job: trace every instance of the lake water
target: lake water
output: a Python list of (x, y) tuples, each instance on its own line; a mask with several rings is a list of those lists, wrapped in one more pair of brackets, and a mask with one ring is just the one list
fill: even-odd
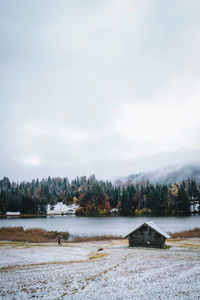
[(168, 232), (178, 232), (186, 230), (195, 228), (196, 227), (200, 227), (200, 215), (193, 215), (195, 216), (181, 217), (121, 217), (117, 216), (107, 217), (88, 217), (66, 216), (51, 216), (44, 218), (16, 218), (0, 219), (0, 227), (14, 227), (21, 226), (25, 229), (30, 228), (42, 228), (48, 230), (64, 231), (68, 231), (72, 237), (83, 236), (118, 235), (125, 236), (138, 226), (147, 221), (153, 221), (162, 229)]

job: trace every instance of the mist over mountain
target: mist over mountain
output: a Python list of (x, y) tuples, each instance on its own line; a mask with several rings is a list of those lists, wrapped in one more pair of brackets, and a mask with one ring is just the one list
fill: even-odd
[(172, 184), (177, 182), (181, 182), (184, 180), (195, 180), (196, 182), (200, 182), (200, 167), (199, 163), (194, 165), (188, 165), (180, 167), (168, 166), (162, 169), (158, 169), (154, 171), (148, 172), (142, 172), (128, 175), (127, 177), (121, 178), (118, 179), (114, 181), (114, 184), (118, 186), (121, 185), (146, 183), (147, 182), (154, 184)]

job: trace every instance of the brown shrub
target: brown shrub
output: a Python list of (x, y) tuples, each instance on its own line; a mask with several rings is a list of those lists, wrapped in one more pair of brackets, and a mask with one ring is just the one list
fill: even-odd
[(100, 241), (109, 240), (114, 240), (123, 239), (123, 237), (119, 236), (115, 236), (109, 235), (111, 236), (97, 236), (83, 237), (79, 237), (72, 241), (73, 242), (77, 243), (82, 242)]
[(13, 241), (19, 241), (28, 242), (39, 243), (52, 242), (56, 242), (58, 233), (62, 234), (63, 238), (63, 240), (67, 240), (69, 236), (69, 233), (67, 232), (47, 231), (43, 229), (39, 228), (33, 228), (25, 230), (21, 227), (12, 227), (14, 228), (8, 227), (3, 227), (5, 228), (0, 228), (0, 240)]
[(194, 229), (181, 232), (171, 233), (168, 234), (172, 237), (170, 238), (191, 238), (200, 237), (200, 228), (194, 228)]

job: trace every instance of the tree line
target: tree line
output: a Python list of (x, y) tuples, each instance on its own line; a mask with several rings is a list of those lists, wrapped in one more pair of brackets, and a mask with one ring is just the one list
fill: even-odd
[(130, 215), (156, 215), (160, 216), (169, 215), (191, 215), (191, 207), (196, 207), (196, 212), (200, 213), (200, 185), (194, 180), (189, 180), (169, 185), (165, 184), (158, 184), (154, 185), (147, 182), (139, 184), (131, 184), (124, 186), (116, 186), (108, 181), (97, 180), (94, 175), (86, 179), (86, 176), (78, 177), (70, 182), (67, 178), (62, 178), (58, 177), (54, 178), (49, 177), (41, 180), (32, 180), (31, 182), (11, 183), (8, 177), (4, 177), (0, 182), (0, 213), (4, 214), (8, 211), (18, 211), (22, 214), (47, 215), (47, 203), (53, 208), (57, 202), (62, 202), (68, 205), (73, 203), (79, 206), (76, 211), (76, 215), (108, 215), (112, 213), (125, 216)]

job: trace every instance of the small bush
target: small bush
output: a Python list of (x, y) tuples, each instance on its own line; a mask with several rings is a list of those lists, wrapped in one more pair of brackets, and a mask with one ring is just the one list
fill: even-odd
[(143, 209), (137, 209), (135, 210), (135, 214), (136, 216), (140, 216), (147, 215), (147, 209), (145, 208), (141, 208)]
[(98, 214), (102, 216), (106, 216), (111, 214), (111, 212), (110, 211), (105, 209), (102, 209), (98, 211)]
[(85, 212), (83, 207), (80, 207), (76, 209), (75, 214), (78, 215), (85, 215)]

